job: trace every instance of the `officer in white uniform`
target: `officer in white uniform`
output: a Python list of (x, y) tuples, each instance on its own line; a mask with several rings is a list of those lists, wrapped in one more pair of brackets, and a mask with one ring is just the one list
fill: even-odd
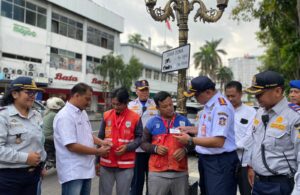
[[(200, 76), (193, 79), (192, 78), (190, 90), (183, 95), (190, 97), (194, 96), (200, 104), (204, 104), (204, 110), (201, 116), (198, 128), (198, 133), (197, 137), (191, 137), (187, 134), (183, 133), (184, 134), (175, 137), (183, 143), (191, 145), (196, 144), (196, 151), (200, 154), (199, 159), (199, 165), (202, 163), (206, 194), (221, 195), (235, 195), (237, 188), (237, 181), (235, 175), (235, 170), (239, 161), (237, 157), (234, 130), (234, 109), (230, 102), (219, 92), (215, 88), (215, 84), (207, 76)], [(189, 129), (192, 127), (181, 127), (181, 130)]]
[[(296, 152), (299, 151), (299, 144), (300, 116), (288, 106), (288, 102), (284, 95), (284, 80), (282, 76), (276, 72), (272, 71), (265, 71), (255, 75), (252, 82), (252, 86), (246, 90), (247, 93), (255, 95), (261, 107), (257, 112), (253, 124), (253, 128), (252, 137), (253, 141), (250, 164), (251, 167), (248, 170), (249, 180), (253, 187), (252, 194), (257, 195), (290, 195), (294, 186), (294, 182), (293, 178), (296, 172), (299, 172), (300, 154)], [(299, 184), (299, 179), (295, 182)]]
[[(158, 113), (156, 107), (155, 103), (153, 99), (149, 98), (150, 93), (149, 92), (149, 84), (147, 80), (139, 80), (141, 81), (136, 81), (135, 83), (137, 98), (128, 104), (128, 108), (139, 114), (141, 118), (144, 128), (150, 118)], [(142, 195), (143, 193), (143, 189), (145, 178), (145, 176), (147, 181), (148, 175), (148, 163), (150, 154), (146, 153), (139, 147), (136, 151), (136, 159), (134, 171), (134, 174), (131, 186), (130, 194), (133, 195)], [(147, 186), (148, 182), (146, 182)]]
[(253, 121), (256, 113), (255, 109), (242, 103), (242, 84), (237, 81), (231, 81), (225, 85), (225, 94), (227, 98), (233, 106), (235, 110), (235, 117), (234, 115), (235, 120), (234, 124), (236, 144), (237, 144), (237, 151), (240, 162), (240, 165), (237, 171), (239, 190), (241, 195), (251, 195), (251, 187), (248, 181), (247, 168), (250, 158), (250, 151), (252, 142), (251, 137)]

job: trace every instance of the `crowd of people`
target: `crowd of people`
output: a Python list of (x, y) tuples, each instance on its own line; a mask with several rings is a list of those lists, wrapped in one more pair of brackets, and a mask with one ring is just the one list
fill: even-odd
[(149, 84), (147, 80), (135, 81), (137, 99), (130, 101), (129, 92), (124, 88), (116, 88), (111, 94), (111, 109), (103, 113), (98, 136), (93, 135), (91, 125), (86, 110), (92, 98), (93, 89), (85, 83), (77, 83), (70, 91), (70, 99), (65, 103), (61, 98), (53, 97), (47, 100), (47, 110), (43, 117), (32, 108), (36, 93), (44, 90), (38, 87), (30, 77), (19, 77), (11, 82), (3, 98), (3, 104), (0, 110), (0, 195), (40, 195), (42, 179), (45, 174), (45, 161), (54, 160), (62, 195), (89, 195), (91, 190), (91, 182), (95, 175), (99, 175), (99, 195), (111, 195), (115, 184), (117, 195), (142, 195), (144, 191), (150, 195), (189, 195), (188, 168), (188, 153), (195, 149), (198, 155), (199, 185), (201, 195), (236, 195), (238, 186), (241, 195), (300, 195), (300, 80), (290, 81), (289, 100), (285, 95), (285, 80), (278, 72), (266, 71), (254, 75), (251, 87), (247, 88), (245, 92), (255, 97), (259, 105), (257, 110), (242, 103), (243, 87), (239, 81), (231, 81), (226, 84), (224, 95), (216, 89), (215, 83), (207, 76), (199, 76), (191, 80), (191, 86), (184, 94), (187, 98), (193, 97), (204, 106), (200, 112), (196, 125), (192, 125), (186, 117), (175, 112), (172, 97), (168, 92), (163, 91), (157, 92), (152, 100), (149, 96)]

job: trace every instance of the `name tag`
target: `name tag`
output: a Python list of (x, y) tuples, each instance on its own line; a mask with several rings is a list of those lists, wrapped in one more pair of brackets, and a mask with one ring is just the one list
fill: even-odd
[(182, 132), (177, 128), (170, 128), (170, 131), (169, 129), (170, 134), (179, 134)]

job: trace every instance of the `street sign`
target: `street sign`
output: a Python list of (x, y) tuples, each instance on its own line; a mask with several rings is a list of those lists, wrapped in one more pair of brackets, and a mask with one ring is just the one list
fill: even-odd
[(162, 62), (161, 71), (162, 73), (180, 70), (181, 69), (185, 69), (189, 68), (190, 50), (190, 44), (189, 44), (176, 48), (163, 52), (162, 57)]

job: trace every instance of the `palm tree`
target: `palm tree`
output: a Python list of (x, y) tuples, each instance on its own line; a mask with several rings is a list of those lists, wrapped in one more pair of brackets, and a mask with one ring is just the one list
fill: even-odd
[(218, 45), (221, 43), (222, 39), (217, 39), (219, 40), (206, 41), (205, 45), (204, 45), (198, 49), (201, 50), (193, 54), (194, 60), (194, 64), (196, 69), (200, 68), (200, 74), (202, 75), (206, 75), (210, 77), (214, 80), (216, 79), (216, 69), (222, 66), (222, 61), (220, 56), (219, 53), (226, 55), (227, 53), (225, 50), (221, 49), (217, 49)]
[(133, 33), (135, 34), (130, 34), (128, 37), (128, 43), (143, 46), (141, 47), (145, 47), (145, 44), (147, 44), (147, 41), (141, 38), (143, 37), (139, 34), (137, 33)]
[(222, 91), (224, 91), (224, 84), (232, 80), (233, 78), (233, 74), (232, 70), (229, 67), (224, 66), (220, 67), (216, 72), (216, 75), (217, 79), (220, 83), (221, 92)]

